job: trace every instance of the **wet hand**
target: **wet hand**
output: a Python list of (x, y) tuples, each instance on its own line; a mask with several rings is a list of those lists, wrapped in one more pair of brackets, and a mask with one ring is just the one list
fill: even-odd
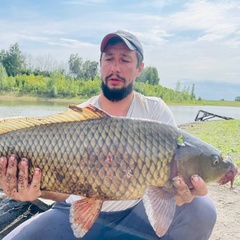
[[(41, 178), (41, 173), (40, 169), (36, 168), (34, 172), (33, 178), (31, 184), (28, 183), (28, 161), (26, 158), (22, 158), (18, 166), (18, 163), (16, 155), (12, 155), (9, 158), (3, 157), (0, 158), (0, 184), (5, 194), (15, 200), (24, 201), (33, 201), (37, 199), (37, 198), (41, 196), (40, 184)], [(18, 178), (17, 173), (19, 167)]]
[(185, 203), (189, 203), (193, 200), (195, 196), (203, 196), (207, 194), (208, 192), (206, 183), (202, 180), (202, 178), (197, 175), (193, 175), (191, 178), (191, 182), (193, 186), (194, 187), (190, 189), (182, 179), (178, 177), (176, 177), (173, 179), (174, 185), (176, 188), (177, 193), (176, 200), (176, 204), (179, 206), (183, 205)]

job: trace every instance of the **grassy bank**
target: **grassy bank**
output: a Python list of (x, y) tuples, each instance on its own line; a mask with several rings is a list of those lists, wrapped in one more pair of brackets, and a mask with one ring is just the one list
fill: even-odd
[[(185, 125), (181, 127), (183, 129), (195, 136), (203, 140), (219, 149), (222, 152), (223, 156), (230, 156), (240, 168), (240, 119), (236, 120), (231, 120), (211, 121), (203, 122)], [(236, 180), (236, 184), (240, 185), (240, 172)]]
[[(42, 96), (43, 97), (28, 95), (24, 95), (14, 92), (6, 94), (4, 94), (0, 95), (0, 100), (17, 100), (22, 101), (20, 100), (27, 101), (46, 101), (59, 102), (74, 103), (78, 104), (88, 99), (78, 98), (80, 97), (68, 98), (50, 98)], [(223, 106), (240, 107), (240, 101), (226, 101), (208, 100), (191, 100), (193, 101), (180, 102), (182, 103), (167, 101), (165, 102), (169, 105), (190, 106), (198, 105), (199, 106)]]
[(181, 105), (192, 106), (223, 106), (236, 107), (240, 107), (240, 101), (225, 101), (209, 100), (193, 100), (190, 102), (179, 103), (171, 102), (167, 102), (168, 105), (176, 105), (183, 106)]

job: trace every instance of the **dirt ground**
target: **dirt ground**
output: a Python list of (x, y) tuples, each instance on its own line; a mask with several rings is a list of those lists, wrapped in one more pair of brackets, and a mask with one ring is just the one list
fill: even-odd
[(240, 186), (235, 186), (233, 190), (229, 190), (229, 185), (225, 186), (220, 186), (216, 184), (210, 184), (208, 187), (209, 195), (213, 200), (215, 204), (217, 211), (217, 222), (211, 237), (210, 240), (240, 240)]

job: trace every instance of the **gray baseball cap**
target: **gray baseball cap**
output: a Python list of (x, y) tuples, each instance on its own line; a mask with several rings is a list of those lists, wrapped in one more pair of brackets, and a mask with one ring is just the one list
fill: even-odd
[(143, 58), (143, 50), (142, 45), (136, 36), (126, 31), (120, 30), (117, 31), (113, 33), (108, 34), (103, 38), (100, 49), (101, 51), (102, 52), (103, 52), (106, 46), (110, 39), (115, 38), (113, 37), (118, 37), (122, 39), (128, 47), (131, 50), (135, 50), (139, 52), (142, 56)]

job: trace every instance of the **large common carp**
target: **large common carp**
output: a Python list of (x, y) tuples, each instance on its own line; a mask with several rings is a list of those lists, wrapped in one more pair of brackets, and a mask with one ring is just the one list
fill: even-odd
[(229, 157), (225, 161), (218, 150), (208, 144), (173, 126), (148, 120), (112, 117), (92, 106), (84, 108), (72, 107), (63, 113), (41, 118), (28, 118), (8, 119), (0, 121), (0, 156), (9, 156), (14, 153), (20, 158), (24, 157), (30, 160), (30, 173), (36, 167), (41, 168), (43, 175), (40, 189), (65, 193), (77, 194), (86, 197), (73, 203), (71, 209), (70, 219), (75, 236), (82, 237), (90, 228), (100, 212), (103, 201), (110, 200), (138, 199), (143, 198), (144, 205), (150, 222), (158, 237), (164, 236), (172, 221), (176, 208), (175, 197), (176, 193), (172, 183), (172, 178), (179, 175), (191, 187), (189, 178), (196, 173), (206, 182), (215, 181), (224, 184), (231, 180), (231, 185), (238, 170)]

